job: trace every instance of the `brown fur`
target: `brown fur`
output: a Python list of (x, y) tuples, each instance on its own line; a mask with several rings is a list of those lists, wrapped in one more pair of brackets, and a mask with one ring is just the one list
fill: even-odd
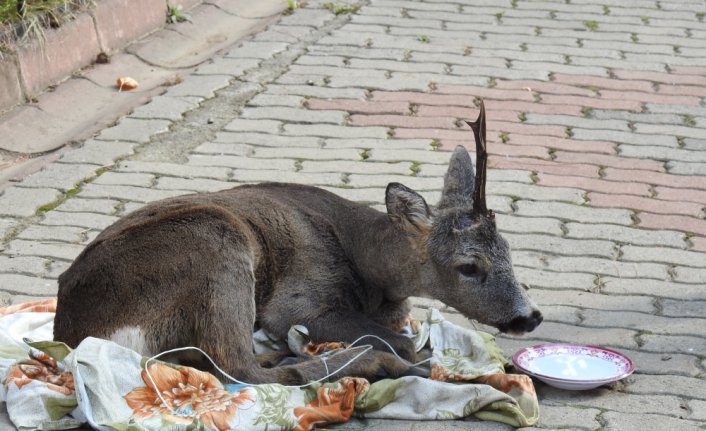
[[(324, 190), (301, 185), (273, 183), (243, 186), (221, 192), (188, 195), (152, 203), (128, 215), (101, 233), (60, 277), (54, 337), (74, 347), (88, 336), (108, 338), (123, 327), (139, 328), (145, 337), (144, 354), (154, 354), (175, 347), (190, 345), (201, 347), (228, 373), (248, 382), (302, 383), (325, 376), (326, 367), (318, 360), (277, 368), (262, 368), (252, 350), (252, 329), (258, 325), (284, 340), (292, 324), (306, 325), (314, 341), (352, 341), (363, 334), (374, 334), (388, 341), (403, 358), (415, 360), (412, 341), (396, 332), (409, 312), (408, 296), (431, 296), (457, 308), (467, 316), (517, 333), (533, 329), (542, 318), (513, 276), (508, 247), (489, 218), (472, 210), (473, 168), (467, 152), (460, 146), (454, 153), (445, 182), (443, 197), (437, 210), (432, 211), (417, 193), (397, 183), (389, 184), (386, 194), (388, 215), (341, 198)], [(409, 366), (388, 353), (381, 342), (369, 340), (375, 348), (337, 376), (348, 375), (374, 376), (379, 367), (396, 376)], [(328, 361), (331, 371), (358, 353), (349, 351)]]

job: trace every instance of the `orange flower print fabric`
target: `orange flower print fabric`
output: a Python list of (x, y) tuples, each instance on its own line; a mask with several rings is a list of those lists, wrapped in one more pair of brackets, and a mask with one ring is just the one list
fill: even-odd
[(322, 386), (317, 391), (317, 396), (314, 400), (302, 407), (294, 407), (294, 414), (297, 418), (297, 424), (296, 431), (307, 431), (311, 430), (318, 425), (346, 422), (352, 415), (357, 397), (367, 391), (371, 385), (366, 379), (345, 377), (339, 380), (335, 386)]
[(68, 396), (74, 393), (75, 387), (72, 373), (64, 370), (58, 366), (55, 360), (45, 353), (34, 350), (30, 352), (31, 359), (19, 362), (12, 367), (8, 373), (5, 383), (5, 390), (11, 384), (15, 384), (19, 390), (24, 386), (34, 381), (43, 382), (48, 389), (59, 393)]
[[(187, 367), (172, 368), (159, 362), (149, 366), (149, 374), (154, 381), (154, 385), (144, 368), (141, 376), (146, 386), (133, 389), (123, 397), (133, 411), (132, 419), (147, 419), (155, 415), (160, 416), (166, 421), (178, 424), (203, 424), (207, 429), (222, 431), (233, 429), (239, 422), (238, 411), (252, 407), (255, 403), (255, 392), (248, 387), (235, 392), (228, 392), (213, 375)], [(158, 392), (169, 406), (158, 397)]]

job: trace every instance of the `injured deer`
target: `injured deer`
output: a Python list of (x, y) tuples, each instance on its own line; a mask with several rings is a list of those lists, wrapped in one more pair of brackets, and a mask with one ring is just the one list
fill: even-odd
[[(327, 365), (316, 359), (271, 369), (261, 366), (253, 352), (252, 333), (256, 325), (285, 340), (291, 325), (304, 325), (314, 342), (335, 341), (351, 342), (366, 334), (376, 335), (389, 343), (402, 358), (414, 362), (416, 353), (411, 339), (398, 333), (410, 311), (409, 296), (433, 297), (457, 309), (467, 317), (515, 334), (531, 331), (542, 321), (542, 315), (514, 277), (508, 244), (496, 228), (493, 212), (487, 209), (485, 198), (486, 169), (485, 112), (482, 104), (477, 122), (469, 122), (475, 136), (477, 163), (475, 175), (469, 152), (459, 145), (453, 152), (438, 205), (431, 209), (419, 194), (399, 183), (390, 183), (386, 190), (386, 214), (315, 187), (277, 183), (245, 185), (221, 192), (193, 194), (154, 202), (120, 219), (89, 244), (67, 271), (60, 276), (54, 338), (74, 347), (88, 336), (107, 338), (147, 356), (180, 346), (197, 346), (210, 355), (223, 370), (239, 379), (251, 383), (274, 382), (300, 384), (326, 376), (328, 370), (336, 370), (359, 353), (350, 349), (330, 358)], [(373, 348), (333, 377), (346, 375), (372, 377), (380, 367), (392, 376), (404, 372), (410, 365), (394, 356), (380, 340), (372, 339)]]

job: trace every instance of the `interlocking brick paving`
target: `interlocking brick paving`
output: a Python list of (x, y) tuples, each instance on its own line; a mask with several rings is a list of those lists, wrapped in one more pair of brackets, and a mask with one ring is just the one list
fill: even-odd
[[(0, 231), (4, 236), (0, 258), (0, 298), (7, 303), (56, 294), (56, 279), (76, 255), (102, 228), (147, 202), (184, 193), (221, 190), (243, 183), (277, 180), (315, 185), (383, 211), (385, 186), (394, 180), (415, 188), (432, 204), (438, 201), (450, 152), (459, 143), (474, 151), (473, 137), (464, 121), (476, 119), (480, 97), (487, 106), (490, 165), (487, 188), (489, 206), (497, 212), (497, 224), (513, 248), (514, 271), (544, 311), (546, 321), (534, 332), (523, 337), (496, 334), (506, 354), (528, 345), (556, 341), (602, 344), (628, 354), (636, 363), (636, 374), (623, 382), (584, 393), (562, 392), (537, 383), (542, 414), (539, 429), (631, 430), (704, 429), (704, 383), (706, 376), (706, 219), (706, 26), (704, 1), (520, 0), (360, 0), (357, 13), (336, 15), (321, 7), (324, 0), (314, 0), (200, 69), (196, 73), (37, 174), (15, 184), (0, 197)], [(350, 425), (362, 429), (510, 429), (496, 423), (392, 423), (388, 421), (361, 421)], [(414, 314), (421, 317), (429, 306), (442, 307), (448, 319), (466, 326), (469, 320), (437, 301), (414, 298)]]

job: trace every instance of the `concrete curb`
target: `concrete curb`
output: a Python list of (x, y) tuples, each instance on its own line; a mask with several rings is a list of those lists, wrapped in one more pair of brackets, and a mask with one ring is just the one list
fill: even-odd
[[(42, 91), (70, 76), (75, 71), (93, 63), (100, 52), (109, 53), (122, 48), (134, 41), (165, 26), (166, 24), (167, 2), (163, 0), (145, 0), (138, 2), (130, 0), (100, 0), (94, 8), (78, 14), (75, 18), (56, 29), (49, 29), (45, 31), (46, 40), (42, 43), (36, 40), (20, 43), (10, 47), (10, 51), (0, 63), (0, 87), (5, 90), (0, 92), (0, 114), (18, 105), (36, 98)], [(198, 0), (174, 0), (172, 3), (189, 9), (202, 2)]]

